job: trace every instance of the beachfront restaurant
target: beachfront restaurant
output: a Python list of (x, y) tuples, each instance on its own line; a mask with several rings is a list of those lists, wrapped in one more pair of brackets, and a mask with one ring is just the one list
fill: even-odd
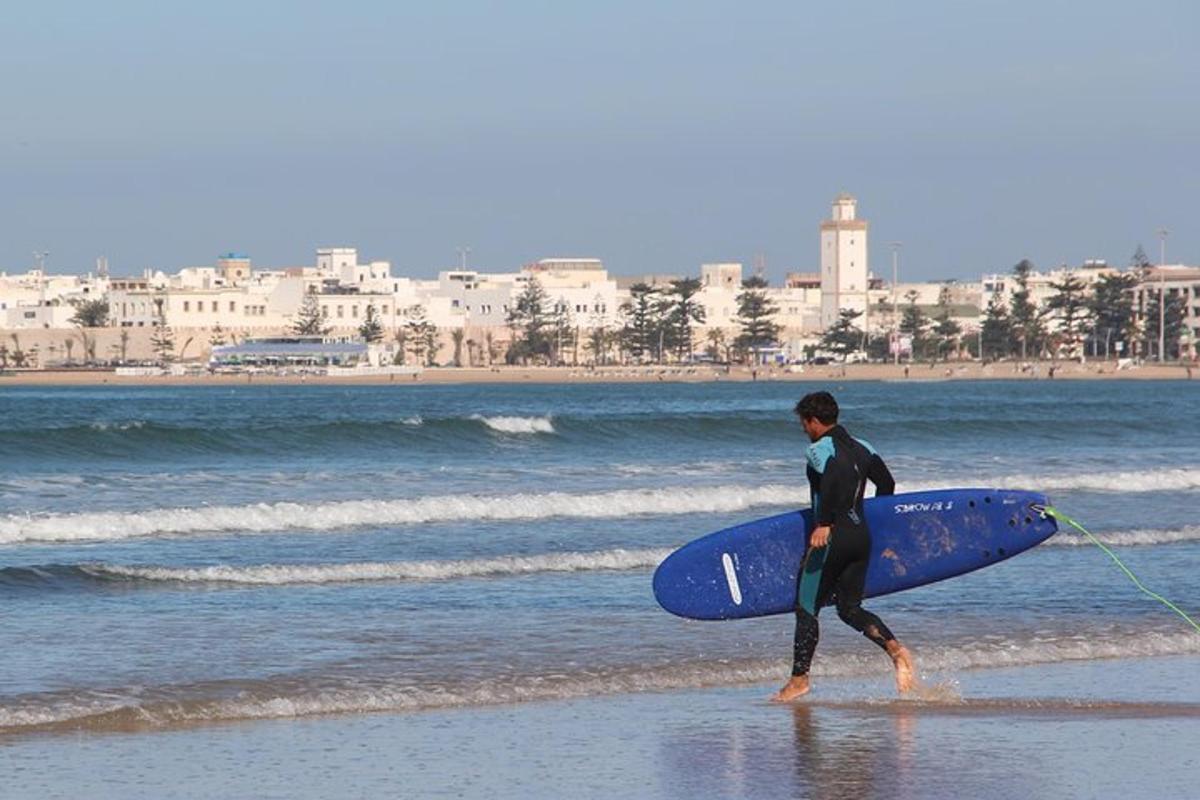
[(330, 341), (320, 337), (293, 336), (248, 339), (239, 344), (217, 346), (213, 348), (209, 362), (211, 369), (258, 367), (280, 368), (321, 367), (351, 367), (368, 363), (368, 345), (363, 342)]

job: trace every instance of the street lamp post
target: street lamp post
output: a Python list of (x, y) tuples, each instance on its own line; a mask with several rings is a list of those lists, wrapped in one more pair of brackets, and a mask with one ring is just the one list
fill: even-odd
[(893, 321), (892, 343), (894, 358), (894, 364), (899, 365), (900, 343), (897, 291), (898, 281), (898, 255), (903, 242), (893, 241), (890, 245), (892, 256), (893, 277), (892, 288), (892, 301)]
[(1159, 270), (1160, 276), (1159, 287), (1160, 291), (1158, 360), (1161, 364), (1165, 359), (1165, 244), (1169, 231), (1165, 228), (1160, 228), (1157, 232), (1160, 239), (1160, 255)]

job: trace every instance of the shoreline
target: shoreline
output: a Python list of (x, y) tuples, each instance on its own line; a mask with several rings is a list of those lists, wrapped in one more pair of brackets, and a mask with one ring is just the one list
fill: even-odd
[(1200, 376), (1200, 366), (1184, 364), (1146, 365), (1118, 370), (1114, 362), (1075, 363), (1071, 362), (997, 362), (986, 365), (972, 362), (956, 364), (866, 364), (805, 366), (802, 372), (784, 368), (752, 368), (740, 366), (729, 369), (704, 366), (624, 367), (434, 367), (415, 375), (376, 374), (339, 376), (260, 373), (144, 376), (118, 375), (112, 370), (58, 370), (0, 371), (0, 386), (215, 386), (258, 385), (510, 384), (678, 383), (778, 381), (880, 381), (902, 383), (1003, 380), (1035, 381), (1054, 380), (1190, 380)]

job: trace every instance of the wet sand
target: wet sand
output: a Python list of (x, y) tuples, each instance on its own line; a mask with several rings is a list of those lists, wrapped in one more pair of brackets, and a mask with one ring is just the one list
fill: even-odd
[(887, 679), (824, 679), (809, 700), (782, 707), (765, 702), (773, 686), (760, 685), (597, 697), (576, 700), (399, 714), (385, 713), (218, 725), (156, 732), (32, 736), (0, 743), (7, 761), (6, 788), (15, 797), (76, 797), (82, 785), (95, 800), (163, 797), (354, 798), (415, 797), (504, 798), (552, 797), (727, 798), (993, 798), (1192, 797), (1200, 761), (1193, 744), (1200, 738), (1200, 658), (1184, 657), (1062, 663), (925, 677), (936, 685), (932, 700), (896, 701)]

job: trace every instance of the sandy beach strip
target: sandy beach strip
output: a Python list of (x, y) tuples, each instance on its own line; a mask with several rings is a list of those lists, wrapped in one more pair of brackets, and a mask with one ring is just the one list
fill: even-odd
[(1145, 365), (1118, 370), (1113, 362), (1076, 363), (1072, 362), (1002, 362), (985, 365), (953, 362), (933, 365), (852, 364), (775, 368), (688, 366), (532, 367), (513, 366), (472, 368), (433, 367), (417, 375), (324, 375), (263, 372), (232, 374), (167, 375), (118, 375), (113, 370), (0, 370), (0, 386), (57, 386), (124, 385), (169, 386), (294, 385), (466, 384), (571, 383), (613, 383), (795, 381), (801, 382), (856, 381), (920, 382), (977, 380), (1189, 380), (1200, 376), (1200, 365)]

